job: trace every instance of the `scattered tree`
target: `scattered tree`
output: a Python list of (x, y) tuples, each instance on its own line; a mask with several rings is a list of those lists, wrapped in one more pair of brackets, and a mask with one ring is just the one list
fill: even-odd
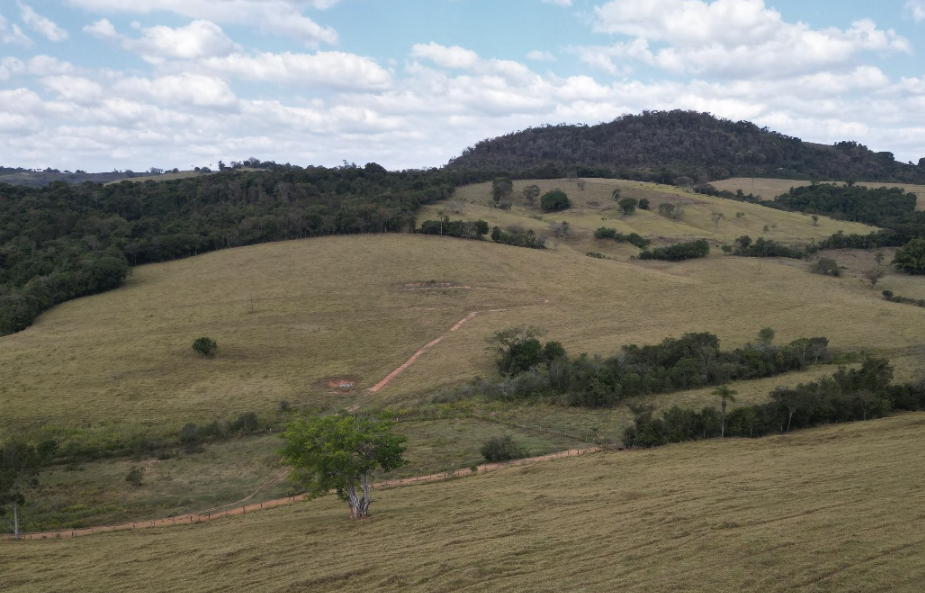
[(765, 327), (760, 330), (758, 334), (758, 341), (766, 347), (770, 346), (775, 336), (775, 331), (769, 327)]
[(727, 385), (721, 385), (715, 389), (712, 393), (721, 398), (721, 438), (724, 438), (725, 426), (725, 422), (727, 401), (735, 404), (735, 396), (738, 392), (730, 389)]
[(548, 212), (564, 210), (570, 208), (571, 204), (569, 199), (566, 193), (560, 189), (557, 188), (544, 194), (541, 198), (541, 206), (544, 211)]
[(217, 349), (217, 345), (216, 341), (209, 337), (203, 336), (195, 339), (192, 345), (193, 350), (205, 357), (213, 356)]
[(812, 214), (811, 217), (813, 222), (813, 226), (818, 226), (819, 216), (816, 214)]
[(883, 261), (884, 261), (885, 257), (883, 253), (878, 251), (875, 256), (875, 260), (878, 266), (881, 266)]
[(611, 194), (612, 198), (616, 201), (619, 201), (621, 197), (621, 190), (620, 188), (616, 188), (612, 190)]
[(638, 204), (637, 200), (633, 198), (628, 197), (621, 199), (618, 203), (618, 207), (624, 216), (633, 214), (635, 211)]
[(536, 184), (526, 186), (522, 191), (525, 201), (531, 205), (533, 205), (539, 196), (541, 192), (540, 188)]
[(549, 228), (556, 238), (568, 238), (571, 232), (569, 223), (566, 221), (559, 222), (549, 222)]
[(869, 269), (863, 273), (863, 277), (871, 284), (871, 290), (875, 287), (879, 280), (883, 278), (884, 274), (883, 270), (873, 269)]
[(711, 218), (717, 228), (720, 221), (725, 218), (723, 214), (721, 213), (712, 213)]
[(582, 179), (578, 179), (577, 184), (577, 186), (580, 191), (584, 191), (586, 182)]
[(513, 182), (507, 177), (499, 177), (494, 180), (492, 184), (492, 196), (495, 203), (499, 203), (504, 199), (509, 197), (513, 190)]
[(639, 209), (648, 211), (650, 207), (650, 200), (646, 198), (642, 198), (641, 200), (640, 198), (638, 205)]
[(366, 518), (371, 502), (372, 473), (377, 470), (386, 472), (399, 468), (408, 462), (403, 458), (405, 437), (391, 433), (392, 423), (380, 418), (341, 415), (301, 418), (289, 425), (283, 435), (286, 444), (281, 453), (285, 462), (294, 468), (289, 479), (299, 487), (306, 489), (312, 499), (334, 490), (340, 499), (348, 503), (352, 519)]

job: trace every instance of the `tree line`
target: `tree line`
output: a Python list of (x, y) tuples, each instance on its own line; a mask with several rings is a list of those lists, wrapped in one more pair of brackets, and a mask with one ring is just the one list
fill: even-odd
[(679, 338), (667, 338), (657, 345), (625, 345), (619, 354), (605, 358), (583, 354), (571, 358), (560, 343), (553, 341), (541, 343), (541, 330), (521, 326), (496, 333), (489, 341), (497, 351), (496, 363), (501, 377), (500, 381), (479, 384), (485, 396), (508, 400), (548, 394), (566, 405), (592, 407), (610, 407), (634, 396), (663, 393), (777, 375), (804, 369), (811, 365), (831, 362), (832, 356), (825, 337), (802, 338), (781, 346), (773, 345), (774, 333), (769, 327), (760, 331), (757, 341), (732, 350), (721, 350), (718, 336), (708, 332), (686, 334)]
[(652, 407), (636, 407), (633, 425), (626, 428), (622, 441), (626, 447), (651, 447), (680, 442), (721, 437), (724, 431), (727, 436), (753, 438), (839, 422), (861, 421), (884, 417), (894, 411), (911, 410), (925, 410), (925, 385), (921, 383), (892, 384), (893, 370), (885, 358), (867, 357), (858, 369), (840, 368), (831, 376), (790, 388), (778, 387), (771, 392), (771, 402), (737, 407), (723, 421), (719, 412), (712, 405), (697, 411), (674, 406), (657, 417)]
[(78, 297), (118, 288), (129, 273), (130, 266), (177, 259), (219, 249), (273, 241), (326, 235), (397, 232), (414, 227), (419, 207), (450, 196), (458, 184), (484, 180), (439, 170), (390, 172), (373, 162), (364, 167), (348, 166), (338, 168), (310, 167), (305, 169), (279, 168), (267, 171), (229, 171), (208, 176), (162, 181), (126, 182), (108, 185), (89, 183), (72, 186), (58, 181), (43, 188), (18, 187), (0, 184), (0, 219), (6, 221), (0, 230), (0, 336), (22, 330), (50, 306)]

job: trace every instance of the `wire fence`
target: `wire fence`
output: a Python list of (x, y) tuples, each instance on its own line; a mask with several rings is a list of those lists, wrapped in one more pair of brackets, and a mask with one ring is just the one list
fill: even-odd
[[(129, 522), (116, 525), (38, 532), (20, 533), (19, 540), (40, 540), (70, 538), (119, 531), (131, 531), (180, 525), (193, 525), (205, 523), (224, 517), (239, 516), (292, 504), (307, 499), (307, 495), (297, 495), (288, 497), (211, 512), (203, 512), (152, 520)], [(478, 465), (475, 473), (470, 467), (428, 475), (400, 478), (374, 483), (372, 488), (390, 488), (425, 482), (437, 482), (472, 474), (498, 470), (566, 457), (573, 457), (599, 451), (599, 446), (580, 449), (572, 449), (542, 456)], [(13, 540), (13, 534), (1, 535), (0, 539)]]

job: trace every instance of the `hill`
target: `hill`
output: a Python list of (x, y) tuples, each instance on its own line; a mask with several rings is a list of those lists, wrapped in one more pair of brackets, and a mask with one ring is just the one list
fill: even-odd
[(448, 163), (449, 169), (523, 172), (524, 176), (555, 178), (573, 169), (579, 176), (628, 178), (672, 183), (676, 177), (685, 176), (700, 182), (737, 177), (765, 177), (831, 180), (844, 179), (925, 183), (925, 157), (916, 166), (897, 162), (889, 151), (876, 153), (861, 144), (848, 141), (829, 146), (811, 143), (762, 128), (746, 121), (732, 122), (704, 113), (676, 110), (672, 111), (648, 111), (638, 115), (626, 115), (611, 122), (594, 125), (561, 125), (532, 128), (479, 142)]
[(444, 482), (378, 490), (370, 520), (351, 522), (343, 504), (332, 498), (198, 525), (107, 534), (82, 538), (0, 544), (5, 590), (20, 593), (51, 590), (114, 591), (203, 591), (253, 589), (270, 592), (343, 590), (543, 592), (574, 591), (787, 591), (918, 592), (925, 577), (925, 515), (921, 514), (925, 499), (925, 414), (917, 413), (876, 421), (841, 425), (766, 439), (713, 441), (637, 452), (603, 453), (514, 468)]

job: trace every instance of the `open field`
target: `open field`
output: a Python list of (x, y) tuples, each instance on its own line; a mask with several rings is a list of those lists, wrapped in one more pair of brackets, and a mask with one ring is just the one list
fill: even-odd
[[(584, 193), (569, 189), (579, 206), (575, 210), (544, 219), (569, 219), (577, 236), (563, 241), (556, 250), (541, 251), (447, 238), (403, 235), (334, 237), (277, 243), (223, 251), (181, 261), (138, 267), (122, 289), (58, 306), (24, 332), (0, 339), (0, 391), (7, 405), (2, 423), (65, 426), (78, 430), (105, 430), (113, 424), (178, 428), (185, 422), (225, 417), (250, 410), (268, 414), (283, 399), (300, 408), (331, 409), (409, 401), (438, 388), (493, 372), (492, 356), (483, 340), (495, 331), (522, 323), (540, 326), (573, 353), (615, 354), (626, 343), (650, 343), (691, 331), (715, 331), (729, 348), (752, 340), (760, 327), (773, 326), (781, 343), (803, 336), (827, 335), (835, 347), (896, 350), (920, 343), (925, 332), (925, 309), (888, 303), (856, 277), (831, 278), (812, 275), (788, 262), (735, 258), (714, 254), (703, 260), (678, 263), (629, 261), (636, 248), (592, 238), (592, 229), (604, 224), (665, 238), (706, 236), (721, 241), (773, 224), (782, 240), (806, 239), (860, 226), (823, 219), (816, 228), (804, 216), (721, 200), (692, 205), (681, 222), (672, 222), (650, 212), (602, 221), (601, 212), (586, 205), (609, 195), (609, 185), (590, 181)], [(373, 396), (363, 394), (422, 346), (474, 311), (479, 313)], [(546, 228), (518, 206), (510, 213), (470, 204), (463, 216), (500, 224), (509, 221)], [(219, 343), (218, 357), (203, 360), (190, 349), (194, 337), (210, 335)], [(628, 185), (623, 194), (650, 192), (653, 199), (692, 199), (666, 187), (634, 189)], [(717, 228), (709, 218), (710, 209), (730, 209)], [(355, 386), (344, 394), (327, 383), (346, 379)], [(609, 254), (614, 260), (596, 260), (583, 255), (589, 249)], [(923, 280), (903, 278), (911, 296)]]
[(925, 414), (918, 413), (870, 422), (842, 425), (758, 440), (718, 440), (643, 451), (600, 454), (565, 459), (444, 482), (380, 490), (369, 521), (351, 522), (343, 504), (331, 498), (200, 525), (99, 535), (83, 538), (0, 544), (6, 591), (207, 591), (257, 589), (264, 591), (341, 591), (345, 589), (391, 591), (706, 591), (919, 592), (925, 577)]
[[(705, 236), (718, 245), (746, 233), (787, 242), (816, 240), (837, 231), (866, 232), (871, 228), (822, 218), (816, 228), (806, 216), (687, 193), (674, 187), (588, 179), (584, 192), (564, 180), (539, 182), (544, 191), (561, 185), (577, 205), (570, 211), (547, 216), (517, 200), (511, 213), (491, 208), (487, 183), (460, 189), (456, 197), (465, 203), (461, 217), (500, 225), (519, 224), (546, 233), (549, 221), (569, 220), (574, 234), (546, 252), (451, 238), (411, 235), (328, 237), (227, 250), (180, 261), (139, 267), (120, 290), (66, 303), (51, 310), (26, 331), (0, 339), (0, 438), (17, 431), (99, 444), (133, 435), (159, 437), (183, 426), (255, 411), (263, 418), (280, 418), (279, 403), (286, 400), (295, 410), (323, 412), (356, 407), (364, 411), (389, 406), (431, 413), (441, 420), (407, 423), (412, 464), (404, 473), (423, 473), (467, 466), (479, 459), (478, 449), (488, 437), (508, 431), (534, 453), (569, 447), (574, 442), (534, 428), (616, 443), (633, 417), (626, 405), (609, 410), (568, 409), (545, 402), (509, 403), (468, 400), (446, 405), (429, 404), (433, 393), (496, 371), (485, 339), (498, 330), (525, 323), (547, 329), (546, 339), (561, 341), (570, 353), (616, 354), (622, 345), (651, 343), (692, 331), (714, 331), (729, 349), (753, 340), (761, 327), (774, 327), (779, 344), (801, 337), (827, 336), (836, 349), (870, 348), (890, 356), (901, 382), (919, 376), (925, 356), (925, 309), (883, 301), (882, 288), (910, 298), (925, 298), (925, 279), (891, 271), (873, 291), (858, 275), (875, 264), (872, 251), (838, 252), (846, 276), (836, 279), (807, 273), (805, 261), (731, 258), (714, 251), (707, 259), (676, 263), (632, 260), (636, 247), (593, 239), (593, 230), (602, 225), (649, 236), (658, 244)], [(149, 486), (133, 492), (123, 480), (134, 459), (87, 463), (78, 472), (59, 467), (42, 479), (54, 486), (37, 498), (43, 521), (109, 522), (123, 518), (162, 516), (233, 502), (248, 494), (274, 472), (275, 437), (255, 437), (206, 446), (206, 453), (150, 461)], [(651, 211), (620, 217), (609, 194), (615, 185), (631, 197), (687, 204), (681, 221), (671, 221)], [(775, 386), (814, 380), (835, 370), (824, 366), (799, 374), (735, 384), (741, 404), (764, 401)], [(708, 388), (646, 399), (657, 407), (717, 405)], [(367, 392), (423, 346), (443, 334), (447, 336), (375, 394)], [(217, 339), (219, 350), (215, 359), (200, 358), (189, 346), (201, 334)], [(447, 204), (429, 206), (417, 220), (435, 217)], [(277, 484), (259, 494), (271, 499), (285, 487)], [(612, 260), (586, 258), (585, 251), (605, 252)], [(725, 215), (717, 226), (710, 218), (714, 211)], [(470, 319), (451, 334), (447, 331), (465, 317)], [(516, 182), (515, 198), (526, 182)]]
[[(20, 512), (24, 530), (29, 531), (108, 525), (196, 513), (234, 503), (248, 497), (248, 505), (288, 496), (290, 485), (285, 479), (288, 469), (279, 465), (278, 451), (283, 444), (277, 433), (228, 440), (204, 445), (197, 453), (174, 449), (166, 459), (147, 458), (141, 459), (124, 458), (55, 466), (47, 469), (40, 476), (41, 488), (31, 491), (28, 505)], [(574, 447), (580, 443), (568, 437), (514, 428), (472, 418), (451, 418), (442, 420), (400, 422), (394, 431), (408, 437), (406, 458), (410, 464), (391, 473), (376, 476), (381, 479), (432, 474), (466, 468), (485, 462), (480, 453), (480, 446), (491, 437), (510, 434), (529, 456), (538, 456)], [(144, 468), (143, 485), (137, 488), (125, 481), (130, 469), (137, 466)]]
[[(745, 194), (751, 193), (767, 200), (771, 200), (784, 193), (788, 192), (791, 187), (799, 187), (812, 184), (808, 180), (765, 179), (759, 178), (731, 178), (725, 180), (709, 182), (718, 189), (734, 192), (740, 188)], [(893, 188), (898, 187), (917, 196), (916, 210), (925, 210), (925, 186), (910, 184), (871, 182), (859, 181), (855, 183), (860, 186)], [(830, 183), (843, 184), (842, 180)]]

